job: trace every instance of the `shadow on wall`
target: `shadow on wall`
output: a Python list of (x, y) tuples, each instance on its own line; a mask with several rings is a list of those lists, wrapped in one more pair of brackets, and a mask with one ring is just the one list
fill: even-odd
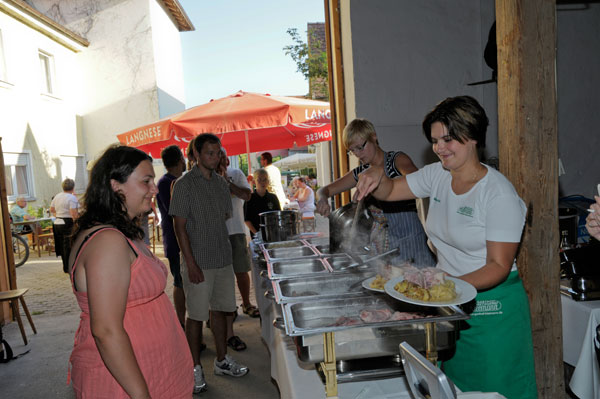
[[(81, 119), (80, 128), (85, 138), (85, 151), (88, 157), (88, 161), (93, 161), (99, 157), (109, 145), (118, 143), (117, 135), (157, 121), (162, 118), (184, 110), (185, 106), (182, 102), (160, 89), (154, 88), (104, 106), (86, 114)], [(150, 154), (155, 159), (160, 158), (160, 149), (159, 152)]]
[(62, 162), (60, 157), (53, 157), (45, 151), (40, 150), (39, 146), (35, 137), (35, 133), (29, 124), (27, 124), (22, 147), (22, 150), (31, 152), (31, 162), (33, 182), (33, 190), (32, 194), (37, 200), (28, 203), (35, 206), (49, 205), (52, 197), (61, 191), (62, 175)]

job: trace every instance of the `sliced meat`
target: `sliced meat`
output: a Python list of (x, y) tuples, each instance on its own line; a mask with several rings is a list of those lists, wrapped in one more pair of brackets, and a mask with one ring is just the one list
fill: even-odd
[(412, 283), (421, 287), (424, 287), (425, 281), (423, 273), (419, 270), (418, 269), (413, 271), (414, 270), (405, 271), (404, 276), (404, 280), (408, 282)]
[(392, 321), (409, 320), (413, 319), (417, 319), (425, 317), (424, 315), (418, 313), (410, 312), (403, 312), (395, 311), (391, 316), (389, 320)]
[(445, 281), (445, 274), (440, 269), (433, 267), (428, 267), (430, 268), (425, 268), (421, 270), (423, 277), (424, 285), (421, 286), (428, 289), (436, 285), (443, 284)]
[(360, 318), (363, 322), (368, 323), (374, 323), (386, 321), (390, 318), (392, 314), (390, 310), (386, 308), (379, 309), (365, 309), (360, 312)]
[(339, 317), (333, 325), (334, 326), (350, 326), (359, 324), (363, 324), (361, 320), (357, 318), (352, 318), (344, 316)]

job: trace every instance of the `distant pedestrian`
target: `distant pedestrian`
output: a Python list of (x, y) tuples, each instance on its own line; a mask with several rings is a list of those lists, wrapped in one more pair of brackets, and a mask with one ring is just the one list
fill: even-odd
[(256, 236), (260, 228), (260, 219), (259, 215), (263, 212), (281, 210), (281, 206), (276, 195), (268, 191), (269, 176), (266, 170), (262, 169), (259, 169), (254, 172), (254, 179), (256, 188), (252, 194), (250, 200), (245, 203), (244, 208), (244, 220), (252, 235), (252, 238)]
[(79, 215), (79, 202), (74, 193), (75, 184), (74, 180), (67, 178), (62, 183), (62, 192), (56, 195), (53, 199), (50, 205), (50, 212), (55, 218), (53, 222), (53, 231), (56, 256), (61, 256), (64, 272), (68, 274), (68, 263), (71, 246), (71, 235), (74, 221)]
[(261, 153), (260, 163), (264, 170), (268, 173), (269, 181), (268, 187), (268, 191), (275, 194), (277, 197), (281, 206), (285, 205), (289, 202), (285, 194), (281, 180), (281, 172), (276, 166), (272, 164), (272, 154), (268, 152)]

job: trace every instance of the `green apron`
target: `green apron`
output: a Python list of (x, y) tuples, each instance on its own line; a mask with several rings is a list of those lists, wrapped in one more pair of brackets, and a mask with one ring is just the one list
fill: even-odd
[(476, 300), (477, 305), (469, 320), (463, 321), (454, 357), (443, 363), (443, 369), (446, 375), (463, 391), (497, 392), (509, 399), (530, 399), (537, 398), (529, 304), (528, 299), (517, 271), (512, 271), (506, 281), (494, 288), (477, 294)]

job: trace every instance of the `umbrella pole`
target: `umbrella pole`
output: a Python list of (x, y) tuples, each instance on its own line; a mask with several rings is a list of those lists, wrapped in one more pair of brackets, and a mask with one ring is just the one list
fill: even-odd
[(249, 143), (248, 134), (248, 130), (245, 130), (246, 151), (247, 155), (248, 169), (248, 175), (251, 175), (252, 173), (252, 169), (250, 156)]

